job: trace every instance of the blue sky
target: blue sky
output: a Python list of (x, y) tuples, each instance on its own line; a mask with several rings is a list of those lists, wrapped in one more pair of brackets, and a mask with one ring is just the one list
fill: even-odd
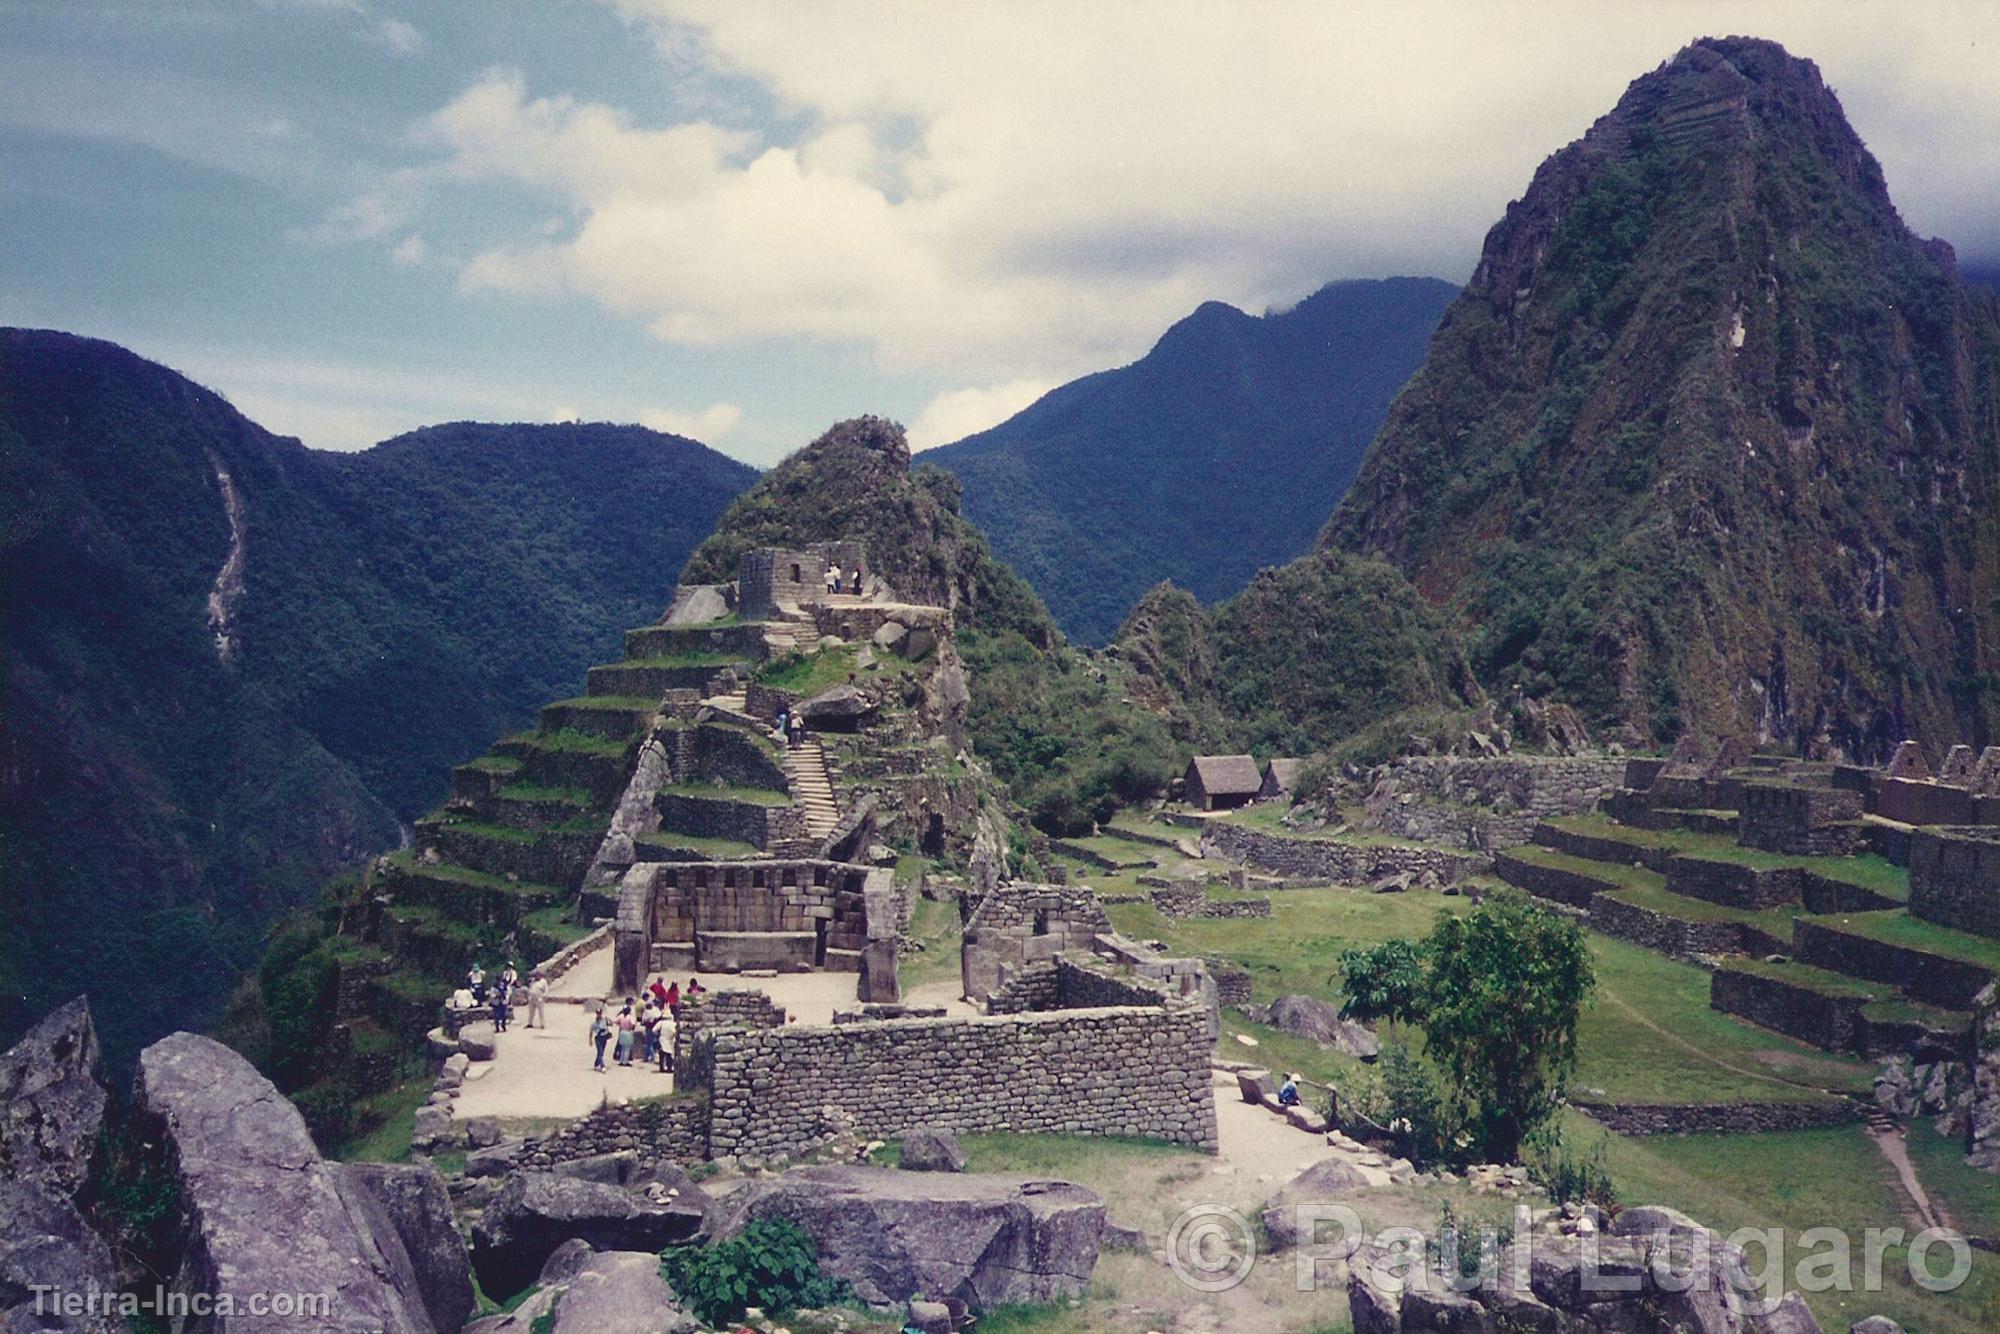
[(1469, 273), (1481, 236), (1545, 156), (1584, 131), (1630, 81), (1700, 33), (1752, 29), (1818, 61), (1884, 167), (1907, 221), (1979, 261), (2000, 260), (2000, 7), (1975, 3), (1802, 5), (1502, 3), (820, 4), (622, 0), (392, 4), (382, 0), (174, 0), (170, 3), (5, 0), (0, 33), (0, 322), (61, 328), (121, 342), (214, 386), (262, 424), (320, 447), (353, 448), (438, 419), (646, 421), (766, 465), (840, 418), (869, 410), (903, 419), (923, 446), (990, 425), (1062, 380), (1138, 357), (1168, 324), (1207, 298), (1262, 310), (1339, 277)]

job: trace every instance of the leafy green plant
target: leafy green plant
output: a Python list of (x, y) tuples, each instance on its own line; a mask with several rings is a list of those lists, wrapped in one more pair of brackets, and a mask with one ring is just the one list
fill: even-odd
[(785, 1219), (762, 1219), (752, 1222), (736, 1237), (707, 1246), (670, 1249), (662, 1254), (662, 1274), (668, 1284), (703, 1324), (718, 1325), (741, 1318), (750, 1305), (774, 1312), (839, 1304), (854, 1300), (849, 1282), (822, 1274), (812, 1240), (797, 1224)]
[(1617, 1196), (1606, 1161), (1609, 1144), (1608, 1134), (1601, 1134), (1588, 1158), (1576, 1152), (1566, 1139), (1559, 1124), (1552, 1122), (1539, 1128), (1524, 1143), (1524, 1163), (1531, 1181), (1545, 1189), (1556, 1203), (1586, 1202), (1606, 1207), (1617, 1204)]

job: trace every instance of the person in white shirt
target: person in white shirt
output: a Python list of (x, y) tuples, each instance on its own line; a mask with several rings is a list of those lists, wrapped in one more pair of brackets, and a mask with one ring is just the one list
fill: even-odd
[(546, 1028), (545, 1001), (548, 985), (546, 978), (538, 971), (532, 974), (528, 990), (528, 1018), (525, 1026), (532, 1028)]
[(836, 594), (840, 591), (841, 577), (842, 572), (838, 564), (830, 564), (826, 574), (826, 591), (830, 594)]

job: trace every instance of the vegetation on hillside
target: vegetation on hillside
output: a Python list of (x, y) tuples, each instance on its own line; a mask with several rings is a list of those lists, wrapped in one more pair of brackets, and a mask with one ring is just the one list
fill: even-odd
[(1546, 161), (1526, 195), (1489, 234), (1476, 278), (1446, 315), (1424, 365), (1400, 397), (1322, 544), (1385, 556), (1466, 629), (1471, 664), (1487, 688), (1558, 697), (1627, 742), (1672, 741), (1685, 730), (1878, 757), (1909, 734), (1933, 748), (2000, 737), (2000, 305), (1957, 280), (1948, 246), (1912, 237), (1896, 213), (1878, 169), (1812, 65), (1765, 41), (1705, 38), (1636, 84), (1588, 136)]
[[(442, 797), (450, 767), (525, 720), (542, 700), (572, 692), (586, 664), (614, 653), (622, 628), (657, 617), (679, 561), (753, 472), (698, 445), (631, 427), (454, 425), (416, 433), (354, 456), (318, 453), (260, 430), (216, 395), (112, 345), (56, 333), (0, 332), (0, 663), (5, 675), (5, 764), (0, 765), (0, 892), (12, 926), (0, 948), (0, 1042), (77, 992), (90, 991), (113, 1066), (165, 1031), (213, 1023), (237, 978), (257, 962), (268, 926), (335, 872), (399, 841), (399, 826)], [(232, 542), (216, 470), (226, 470), (245, 506), (244, 585), (233, 607), (229, 660), (219, 660), (206, 602)]]
[(1212, 301), (1173, 326), (1141, 361), (1064, 385), (1002, 424), (923, 456), (955, 474), (963, 486), (965, 511), (991, 538), (996, 552), (1033, 585), (1068, 634), (1089, 645), (1107, 641), (1146, 588), (1167, 579), (1210, 602), (1232, 595), (1260, 568), (1301, 554), (1349, 484), (1392, 399), (1416, 366), (1454, 287), (1434, 279), (1394, 278), (1331, 284), (1290, 309), (1258, 318)]

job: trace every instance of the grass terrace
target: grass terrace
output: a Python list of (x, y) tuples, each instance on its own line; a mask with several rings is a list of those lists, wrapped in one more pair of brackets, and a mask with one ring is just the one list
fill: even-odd
[(713, 800), (724, 800), (770, 807), (788, 806), (794, 801), (790, 794), (774, 790), (743, 786), (726, 786), (718, 784), (694, 783), (663, 785), (659, 790), (662, 795), (674, 795)]
[(754, 673), (753, 679), (766, 686), (808, 697), (845, 682), (851, 674), (859, 674), (859, 644), (844, 644), (838, 647), (806, 653), (794, 653), (782, 655), (767, 662)]
[(1760, 911), (1743, 910), (1696, 897), (1678, 894), (1663, 888), (1640, 887), (1616, 889), (1604, 897), (1681, 921), (1703, 923), (1732, 922), (1753, 927), (1781, 941), (1790, 942), (1792, 935), (1792, 923), (1796, 918), (1809, 915), (1797, 906), (1780, 906)]
[(636, 836), (634, 840), (637, 845), (696, 853), (700, 857), (685, 860), (737, 860), (761, 857), (765, 853), (753, 845), (737, 840), (660, 831)]
[(1929, 953), (1982, 967), (2000, 977), (2000, 941), (1952, 929), (1915, 917), (1904, 911), (1887, 911), (1833, 915), (1815, 918), (1816, 922), (1836, 930), (1888, 944)]
[(552, 731), (532, 730), (515, 734), (505, 740), (509, 744), (549, 751), (564, 751), (616, 757), (622, 757), (630, 744), (628, 740), (613, 739), (596, 734), (566, 728)]

